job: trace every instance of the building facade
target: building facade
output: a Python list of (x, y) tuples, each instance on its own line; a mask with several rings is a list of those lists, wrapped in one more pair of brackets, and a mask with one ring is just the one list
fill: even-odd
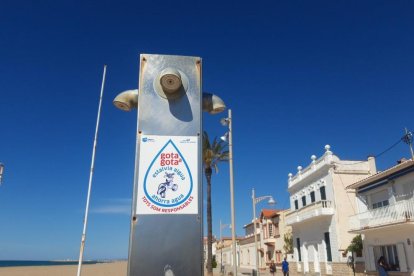
[(256, 227), (256, 233), (254, 233), (254, 227), (253, 222), (249, 223), (244, 226), (245, 232), (245, 237), (239, 240), (240, 267), (246, 269), (252, 270), (256, 268), (256, 254), (259, 253), (259, 267), (263, 266), (262, 265), (262, 259), (261, 252), (256, 252), (254, 234), (256, 234), (258, 248), (260, 248), (259, 244), (261, 239), (260, 231), (261, 227), (260, 219), (255, 219)]
[(283, 244), (284, 246), (283, 235), (285, 231), (283, 217), (283, 210), (274, 210), (262, 209), (260, 217), (260, 244), (259, 249), (260, 263), (262, 267), (264, 266), (268, 267), (272, 259), (276, 264), (280, 264), (283, 260)]
[[(203, 258), (204, 268), (206, 265), (207, 261), (208, 243), (208, 237), (203, 237)], [(216, 254), (217, 241), (215, 237), (213, 235), (212, 244), (212, 256), (215, 256)]]
[(269, 265), (272, 260), (279, 265), (283, 260), (285, 253), (283, 250), (284, 243), (283, 238), (286, 231), (290, 231), (285, 228), (284, 218), (286, 211), (282, 210), (263, 209), (260, 214), (260, 217), (256, 221), (256, 231), (258, 246), (257, 245), (258, 251), (256, 252), (255, 244), (254, 235), (254, 227), (253, 222), (244, 226), (245, 232), (245, 237), (239, 241), (239, 262), (241, 268), (252, 270), (256, 268), (256, 254), (257, 253), (259, 257), (259, 269), (263, 270), (267, 270)]
[(297, 175), (289, 174), (288, 189), (290, 196), (290, 211), (286, 216), (286, 224), (292, 228), (295, 261), (290, 269), (301, 274), (334, 275), (349, 275), (351, 269), (347, 264), (348, 258), (346, 250), (355, 235), (348, 233), (348, 218), (356, 212), (355, 194), (347, 193), (346, 187), (349, 185), (376, 173), (375, 160), (369, 157), (367, 161), (351, 161), (341, 160), (331, 152), (330, 145), (326, 145), (324, 154), (319, 159), (312, 155), (310, 164), (306, 168), (298, 167)]
[(349, 224), (350, 233), (361, 234), (363, 238), (363, 250), (365, 261), (365, 268), (367, 275), (377, 275), (377, 261), (380, 256), (384, 256), (389, 266), (389, 275), (414, 275), (414, 200), (413, 196), (414, 188), (414, 160), (403, 160), (397, 165), (377, 174), (348, 186), (348, 189), (356, 193), (357, 210), (357, 214), (350, 217)]
[[(232, 237), (222, 237), (222, 239), (217, 241), (215, 251), (218, 267), (220, 267), (220, 264), (224, 266), (231, 266), (233, 262), (232, 253)], [(237, 238), (236, 241), (237, 243)]]

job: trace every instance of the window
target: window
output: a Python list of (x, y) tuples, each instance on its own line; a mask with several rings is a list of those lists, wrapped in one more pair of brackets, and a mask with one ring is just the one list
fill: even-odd
[(330, 241), (330, 236), (329, 232), (325, 232), (324, 235), (326, 247), (327, 260), (328, 262), (332, 262), (332, 257)]
[(295, 210), (299, 209), (298, 206), (298, 200), (295, 200), (294, 202), (295, 206)]
[(268, 254), (266, 254), (267, 256), (267, 261), (269, 262), (273, 259), (274, 253), (272, 250), (268, 250), (266, 253)]
[(273, 235), (273, 224), (269, 224), (269, 228), (268, 226), (269, 230), (269, 237), (272, 237)]
[(388, 190), (386, 189), (379, 191), (370, 195), (372, 209), (374, 209), (382, 207), (389, 205), (388, 196)]
[(374, 203), (373, 202), (372, 208), (374, 209), (382, 207), (387, 206), (389, 205), (389, 201), (387, 200), (385, 200), (380, 202)]
[(398, 255), (397, 246), (395, 245), (386, 245), (382, 246), (375, 246), (374, 249), (375, 261), (377, 261), (382, 255), (385, 258), (390, 270), (393, 271), (400, 271), (400, 267)]
[(320, 192), (321, 200), (326, 200), (326, 195), (325, 186), (323, 186), (320, 188)]
[(315, 193), (313, 190), (310, 194), (312, 204), (314, 201), (315, 203)]
[(247, 252), (248, 260), (247, 259), (247, 264), (250, 265), (250, 252), (248, 248)]
[(298, 257), (298, 261), (300, 262), (302, 261), (301, 258), (300, 242), (300, 239), (298, 238), (296, 239), (297, 245)]
[(277, 252), (276, 255), (276, 262), (279, 263), (281, 262), (281, 252)]
[(302, 196), (302, 206), (306, 206), (306, 196)]

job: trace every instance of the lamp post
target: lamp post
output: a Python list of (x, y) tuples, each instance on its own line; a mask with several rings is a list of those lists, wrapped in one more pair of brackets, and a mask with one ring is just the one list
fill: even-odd
[(2, 180), (4, 171), (4, 164), (2, 163), (0, 163), (0, 186), (2, 184)]
[[(260, 275), (259, 266), (259, 260), (258, 249), (257, 240), (256, 214), (256, 204), (266, 199), (269, 199), (268, 204), (271, 205), (275, 205), (276, 203), (272, 196), (269, 195), (258, 197), (255, 196), (255, 191), (253, 187), (252, 192), (252, 197), (253, 215), (254, 235), (255, 246), (256, 260), (256, 267), (257, 275)], [(259, 243), (260, 241), (260, 235), (259, 237)]]
[(220, 119), (223, 126), (228, 126), (229, 130), (226, 135), (221, 139), (225, 141), (228, 137), (229, 155), (229, 159), (230, 181), (230, 192), (231, 210), (231, 214), (232, 236), (232, 244), (233, 266), (233, 275), (237, 276), (237, 261), (236, 248), (235, 219), (234, 196), (234, 189), (233, 166), (233, 154), (232, 131), (232, 114), (231, 109), (228, 109), (228, 117)]
[(231, 229), (231, 224), (222, 224), (221, 219), (220, 221), (220, 247), (221, 251), (220, 254), (221, 252), (220, 263), (220, 272), (223, 272), (223, 268), (222, 251), (223, 246), (222, 237), (222, 229), (227, 228), (225, 227), (230, 227)]
[(412, 145), (413, 143), (413, 133), (406, 128), (405, 127), (405, 132), (406, 132), (404, 136), (400, 139), (402, 140), (407, 144), (409, 145), (411, 153), (411, 159), (414, 160), (414, 153)]

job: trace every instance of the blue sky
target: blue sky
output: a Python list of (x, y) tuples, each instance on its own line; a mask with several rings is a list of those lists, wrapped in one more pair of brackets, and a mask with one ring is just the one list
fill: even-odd
[[(112, 100), (120, 91), (136, 88), (138, 80), (138, 58), (140, 53), (198, 56), (203, 57), (203, 89), (218, 94), (233, 111), (236, 217), (237, 235), (243, 235), (243, 225), (252, 220), (251, 189), (256, 188), (256, 195), (272, 194), (278, 202), (277, 208), (288, 208), (287, 175), (299, 165), (308, 166), (312, 154), (323, 155), (325, 144), (330, 144), (334, 153), (342, 159), (361, 160), (384, 151), (402, 136), (404, 127), (413, 130), (414, 46), (414, 3), (410, 1), (270, 1), (229, 3), (210, 1), (40, 1), (3, 1), (0, 10), (0, 116), (1, 120), (0, 159), (6, 166), (4, 182), (0, 189), (0, 259), (61, 259), (78, 258), (103, 64), (108, 66), (95, 168), (85, 254), (85, 258), (127, 258), (135, 144), (136, 112), (124, 113), (112, 106)], [(214, 233), (219, 236), (219, 220), (230, 223), (228, 164), (222, 164), (218, 175), (213, 175), (213, 209)], [(384, 169), (395, 164), (396, 160), (410, 155), (407, 145), (401, 143), (377, 159), (378, 169)], [(226, 130), (218, 121), (227, 114), (211, 116), (204, 116), (204, 128), (212, 137), (223, 135)], [(230, 235), (228, 228), (222, 234)]]

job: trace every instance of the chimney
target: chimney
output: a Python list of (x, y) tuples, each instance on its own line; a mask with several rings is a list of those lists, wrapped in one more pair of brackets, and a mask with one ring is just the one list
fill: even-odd
[(396, 162), (398, 163), (396, 164), (401, 164), (407, 161), (407, 159), (406, 158), (402, 158)]
[(375, 158), (374, 156), (368, 156), (369, 170), (371, 175), (373, 175), (377, 173)]

